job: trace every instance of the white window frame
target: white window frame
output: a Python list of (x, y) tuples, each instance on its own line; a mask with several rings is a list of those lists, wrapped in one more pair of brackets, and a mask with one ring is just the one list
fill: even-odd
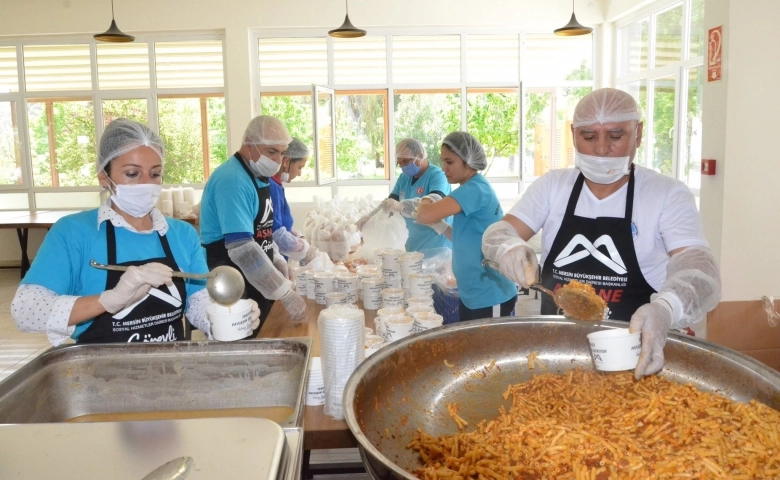
[[(675, 179), (681, 179), (683, 166), (681, 160), (686, 157), (683, 149), (686, 149), (685, 134), (687, 123), (687, 109), (689, 80), (687, 73), (692, 69), (704, 66), (704, 55), (689, 58), (690, 50), (690, 38), (691, 0), (659, 0), (659, 1), (615, 23), (614, 28), (614, 57), (615, 86), (619, 86), (632, 82), (646, 80), (647, 101), (643, 134), (643, 141), (647, 153), (644, 166), (650, 168), (652, 164), (652, 149), (655, 136), (652, 122), (648, 121), (654, 109), (654, 90), (655, 82), (670, 75), (675, 75), (675, 107), (674, 112), (675, 124), (673, 146), (672, 171)], [(644, 18), (649, 18), (648, 69), (640, 72), (618, 76), (618, 64), (621, 60), (618, 56), (621, 51), (619, 30)], [(655, 40), (657, 16), (675, 8), (682, 3), (683, 13), (682, 18), (681, 61), (658, 68), (654, 66), (656, 45)], [(701, 189), (688, 187), (695, 196), (699, 197)]]
[[(4, 94), (0, 92), (0, 101), (16, 101), (18, 133), (24, 183), (11, 185), (0, 185), (0, 199), (4, 193), (27, 193), (29, 210), (34, 212), (38, 209), (36, 203), (36, 194), (48, 193), (100, 192), (100, 187), (96, 186), (61, 187), (47, 187), (35, 186), (32, 176), (32, 160), (30, 152), (29, 131), (27, 111), (29, 99), (46, 98), (92, 98), (97, 142), (103, 133), (102, 114), (102, 100), (147, 99), (148, 126), (154, 131), (158, 132), (157, 100), (159, 95), (173, 94), (198, 96), (211, 94), (225, 96), (225, 86), (227, 73), (226, 62), (226, 46), (224, 34), (193, 33), (173, 33), (160, 35), (136, 36), (136, 43), (148, 43), (150, 70), (150, 89), (116, 89), (98, 90), (97, 65), (97, 41), (91, 36), (73, 36), (9, 38), (0, 38), (0, 46), (16, 46), (19, 92)], [(221, 41), (223, 54), (222, 59), (224, 82), (221, 88), (212, 87), (196, 88), (156, 88), (156, 65), (154, 51), (155, 42)], [(27, 91), (25, 79), (23, 47), (33, 45), (58, 45), (61, 44), (88, 44), (90, 49), (92, 86), (91, 90), (45, 91)], [(230, 131), (228, 105), (225, 101), (227, 133), (229, 139)], [(185, 185), (202, 189), (205, 183)], [(185, 186), (182, 184), (166, 184), (166, 186)], [(98, 145), (94, 145), (97, 152)]]
[[(459, 90), (461, 97), (461, 129), (467, 130), (467, 90), (474, 88), (517, 88), (519, 93), (519, 122), (518, 143), (520, 152), (518, 177), (487, 177), (488, 182), (498, 184), (502, 183), (517, 184), (518, 195), (502, 199), (514, 201), (535, 178), (522, 179), (523, 163), (524, 132), (523, 97), (525, 92), (522, 78), (525, 34), (549, 34), (549, 31), (495, 27), (488, 30), (483, 27), (468, 27), (455, 30), (449, 27), (425, 28), (396, 28), (373, 29), (368, 34), (372, 36), (384, 36), (386, 40), (387, 84), (334, 85), (333, 39), (323, 30), (318, 28), (288, 29), (251, 29), (250, 34), (250, 57), (252, 105), (259, 106), (261, 97), (264, 92), (279, 94), (284, 92), (297, 93), (304, 91), (306, 86), (260, 86), (259, 81), (258, 40), (265, 38), (325, 37), (327, 41), (329, 86), (338, 93), (345, 90), (388, 90), (388, 123), (387, 127), (388, 145), (389, 179), (361, 179), (337, 180), (330, 184), (332, 199), (339, 195), (339, 187), (384, 185), (391, 191), (396, 182), (395, 141), (394, 92), (398, 90), (433, 90), (444, 89)], [(460, 35), (461, 78), (459, 82), (428, 84), (394, 84), (392, 73), (392, 37), (406, 35)], [(502, 35), (510, 34), (518, 36), (518, 82), (466, 82), (468, 35)], [(597, 53), (601, 34), (600, 27), (596, 27), (593, 32), (591, 61), (593, 76), (591, 81), (574, 81), (556, 86), (590, 86), (595, 89), (600, 65)], [(286, 188), (317, 187), (316, 179), (312, 181), (296, 181)]]

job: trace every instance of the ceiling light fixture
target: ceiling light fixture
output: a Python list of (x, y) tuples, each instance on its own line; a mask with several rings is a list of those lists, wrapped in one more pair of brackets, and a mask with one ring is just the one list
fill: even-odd
[(577, 20), (575, 16), (574, 9), (574, 0), (572, 0), (572, 15), (570, 20), (568, 24), (560, 28), (554, 30), (555, 35), (568, 36), (575, 36), (588, 34), (592, 32), (592, 28), (581, 25)]
[(346, 14), (344, 23), (338, 28), (329, 31), (328, 34), (333, 37), (342, 38), (355, 38), (365, 36), (367, 32), (364, 30), (356, 28), (351, 22), (348, 15), (348, 0), (346, 0)]
[(125, 43), (134, 41), (135, 37), (124, 33), (118, 28), (114, 19), (114, 11), (113, 0), (111, 0), (112, 12), (112, 21), (108, 30), (102, 33), (92, 36), (99, 41), (117, 43)]

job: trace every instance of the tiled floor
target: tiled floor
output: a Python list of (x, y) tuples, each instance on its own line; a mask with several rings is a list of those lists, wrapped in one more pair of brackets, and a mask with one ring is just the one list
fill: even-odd
[[(26, 333), (18, 331), (15, 326), (10, 314), (10, 305), (19, 283), (19, 269), (11, 268), (0, 269), (0, 382), (7, 377), (50, 347), (45, 334), (39, 333)], [(321, 450), (313, 451), (310, 460), (311, 464), (340, 463), (360, 463), (360, 459), (357, 449), (338, 449), (336, 450)], [(516, 315), (538, 315), (540, 304), (539, 297), (532, 292), (529, 296), (521, 295), (518, 300)], [(340, 475), (317, 475), (315, 480), (333, 480), (338, 479), (365, 480), (371, 478), (365, 474), (344, 474)], [(195, 340), (200, 333), (194, 330), (193, 335)]]

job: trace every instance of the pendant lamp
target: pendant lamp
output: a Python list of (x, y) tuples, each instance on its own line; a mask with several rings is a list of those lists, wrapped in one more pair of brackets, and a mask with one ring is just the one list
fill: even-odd
[(554, 30), (555, 35), (568, 36), (575, 36), (588, 34), (592, 32), (592, 28), (581, 25), (576, 19), (574, 11), (574, 0), (572, 0), (572, 15), (570, 20), (568, 24), (560, 28)]
[(346, 0), (346, 14), (344, 23), (338, 28), (329, 31), (328, 34), (333, 37), (342, 38), (354, 38), (361, 37), (366, 35), (366, 31), (361, 29), (356, 28), (351, 22), (348, 15), (348, 0)]
[(134, 41), (135, 37), (124, 33), (118, 28), (114, 19), (114, 13), (113, 0), (111, 1), (112, 11), (112, 21), (108, 30), (102, 33), (92, 36), (99, 41), (117, 43), (125, 43)]

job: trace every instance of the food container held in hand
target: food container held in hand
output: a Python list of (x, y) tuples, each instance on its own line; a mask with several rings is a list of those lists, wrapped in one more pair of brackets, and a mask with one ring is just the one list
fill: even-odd
[(641, 350), (640, 332), (630, 333), (628, 329), (609, 329), (591, 333), (587, 335), (595, 368), (602, 371), (621, 371), (634, 369), (637, 365)]
[(232, 341), (242, 339), (246, 337), (252, 333), (251, 320), (251, 300), (243, 299), (230, 306), (224, 306), (215, 303), (208, 307), (207, 314), (209, 320), (211, 324), (211, 332), (214, 339), (220, 341)]

